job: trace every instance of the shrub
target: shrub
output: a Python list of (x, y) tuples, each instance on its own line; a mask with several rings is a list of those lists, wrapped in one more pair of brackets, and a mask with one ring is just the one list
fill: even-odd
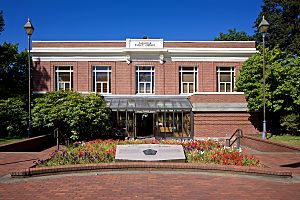
[(33, 127), (44, 128), (58, 128), (61, 133), (65, 134), (66, 137), (71, 138), (75, 140), (80, 139), (88, 139), (92, 138), (96, 135), (99, 135), (107, 131), (109, 127), (109, 111), (106, 107), (103, 97), (95, 94), (83, 95), (79, 93), (71, 91), (60, 91), (56, 92), (52, 92), (48, 93), (41, 97), (34, 99), (34, 106), (32, 110), (33, 122)]
[(15, 98), (9, 98), (6, 100), (0, 100), (0, 131), (1, 137), (8, 137), (6, 136), (12, 137), (17, 136), (17, 137), (21, 136), (26, 132), (27, 124), (27, 113), (25, 110), (25, 104), (24, 102), (21, 98), (17, 97)]
[(284, 129), (288, 133), (293, 134), (300, 135), (300, 115), (292, 113), (293, 114), (286, 115), (281, 117), (280, 124)]

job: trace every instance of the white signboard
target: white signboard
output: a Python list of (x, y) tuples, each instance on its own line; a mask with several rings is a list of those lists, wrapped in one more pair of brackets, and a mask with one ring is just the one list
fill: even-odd
[(126, 39), (126, 48), (163, 48), (163, 39)]

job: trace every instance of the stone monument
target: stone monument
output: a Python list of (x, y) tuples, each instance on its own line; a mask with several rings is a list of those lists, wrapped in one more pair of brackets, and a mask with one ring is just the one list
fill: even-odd
[(185, 162), (185, 156), (184, 151), (182, 145), (177, 145), (155, 144), (135, 144), (133, 145), (117, 145), (116, 150), (116, 154), (115, 158), (116, 162), (125, 161), (159, 161), (180, 162)]

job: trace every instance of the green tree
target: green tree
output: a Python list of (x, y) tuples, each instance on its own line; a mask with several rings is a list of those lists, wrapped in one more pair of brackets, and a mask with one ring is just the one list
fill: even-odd
[(260, 43), (262, 41), (262, 37), (259, 32), (258, 27), (261, 21), (263, 16), (265, 16), (265, 18), (270, 24), (270, 25), (266, 39), (266, 43), (268, 47), (273, 48), (277, 45), (283, 50), (288, 52), (294, 54), (300, 55), (300, 0), (264, 0), (264, 4), (261, 6), (262, 10), (256, 20), (254, 28), (257, 30), (255, 35), (256, 41)]
[(3, 12), (1, 9), (0, 14), (0, 35), (2, 31), (3, 33), (4, 29), (5, 23), (4, 21)]
[[(297, 125), (297, 131), (299, 131), (300, 121), (297, 122), (300, 112), (300, 57), (289, 55), (285, 52), (281, 51), (279, 47), (275, 47), (273, 50), (266, 49), (266, 56), (265, 54), (266, 62), (266, 108), (272, 122), (272, 127), (273, 131), (284, 131), (283, 127), (287, 127), (286, 123), (294, 121)], [(251, 111), (261, 111), (263, 107), (263, 95), (262, 86), (263, 82), (262, 69), (262, 53), (256, 53), (245, 62), (236, 83), (237, 91), (244, 91), (248, 104), (248, 109)], [(277, 126), (281, 124), (281, 128)]]
[(20, 95), (26, 95), (28, 86), (28, 69), (27, 56), (27, 52), (18, 53), (18, 46), (14, 44), (9, 44), (4, 42), (0, 47), (0, 99), (5, 99), (9, 97), (14, 97)]
[(242, 31), (238, 32), (235, 28), (233, 29), (228, 29), (228, 33), (223, 33), (221, 32), (218, 37), (214, 38), (215, 41), (250, 41), (254, 39), (254, 38), (246, 33), (247, 32)]
[(59, 91), (57, 92), (50, 92), (42, 96), (35, 99), (34, 104), (32, 111), (33, 122), (33, 126), (41, 129), (44, 128), (59, 128), (60, 132), (64, 133), (66, 137), (70, 137), (74, 139), (89, 139), (96, 136), (106, 132), (109, 128), (109, 119), (110, 113), (106, 106), (105, 102), (102, 96), (91, 94), (85, 96), (79, 93), (71, 91)]
[(26, 134), (27, 122), (27, 112), (25, 111), (25, 107), (24, 100), (18, 97), (16, 98), (9, 98), (6, 100), (0, 100), (0, 131), (1, 137), (12, 136), (22, 136), (25, 132)]

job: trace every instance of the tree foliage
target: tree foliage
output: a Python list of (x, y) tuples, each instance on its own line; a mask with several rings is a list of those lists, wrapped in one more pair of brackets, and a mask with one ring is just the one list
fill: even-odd
[(110, 113), (106, 106), (104, 99), (100, 95), (91, 94), (84, 96), (79, 93), (71, 91), (60, 91), (56, 92), (51, 92), (39, 97), (34, 100), (34, 106), (32, 110), (33, 122), (33, 127), (44, 128), (59, 128), (60, 132), (64, 133), (67, 137), (71, 137), (71, 135), (73, 139), (88, 139), (95, 136), (106, 132), (108, 129)]
[(266, 43), (268, 47), (273, 48), (277, 45), (283, 50), (285, 50), (290, 53), (300, 55), (300, 0), (264, 0), (264, 4), (261, 6), (262, 10), (255, 22), (255, 26), (256, 32), (255, 37), (259, 44), (262, 40), (261, 34), (259, 32), (258, 27), (261, 21), (263, 16), (265, 16), (265, 19), (269, 22), (270, 26), (267, 34)]
[(25, 109), (25, 107), (24, 100), (18, 97), (16, 98), (9, 98), (6, 100), (0, 100), (0, 135), (1, 137), (12, 136), (21, 136), (25, 133), (27, 126), (27, 113)]
[[(265, 69), (266, 81), (266, 109), (271, 115), (274, 121), (273, 123), (277, 125), (284, 121), (287, 122), (292, 119), (296, 120), (300, 113), (300, 59), (298, 56), (288, 55), (285, 51), (281, 51), (279, 47), (276, 47), (270, 50), (267, 48), (265, 57), (266, 63)], [(262, 87), (263, 83), (262, 62), (262, 53), (256, 53), (245, 62), (236, 83), (237, 91), (244, 91), (248, 104), (248, 109), (251, 111), (261, 111), (263, 107), (263, 92)], [(281, 123), (282, 127), (287, 127), (286, 122), (285, 124)], [(299, 130), (300, 122), (296, 122)], [(296, 117), (291, 117), (292, 113)]]
[(250, 41), (254, 39), (254, 38), (246, 33), (247, 32), (242, 31), (238, 32), (234, 27), (234, 29), (230, 29), (229, 28), (228, 33), (223, 33), (221, 32), (218, 37), (214, 38), (215, 41)]
[(3, 33), (4, 29), (5, 23), (4, 21), (3, 12), (1, 9), (0, 14), (0, 35), (2, 31)]
[(27, 52), (18, 53), (18, 46), (14, 44), (9, 44), (4, 42), (0, 47), (0, 99), (5, 99), (9, 97), (15, 97), (13, 96), (23, 95), (27, 94), (28, 89), (28, 69)]

